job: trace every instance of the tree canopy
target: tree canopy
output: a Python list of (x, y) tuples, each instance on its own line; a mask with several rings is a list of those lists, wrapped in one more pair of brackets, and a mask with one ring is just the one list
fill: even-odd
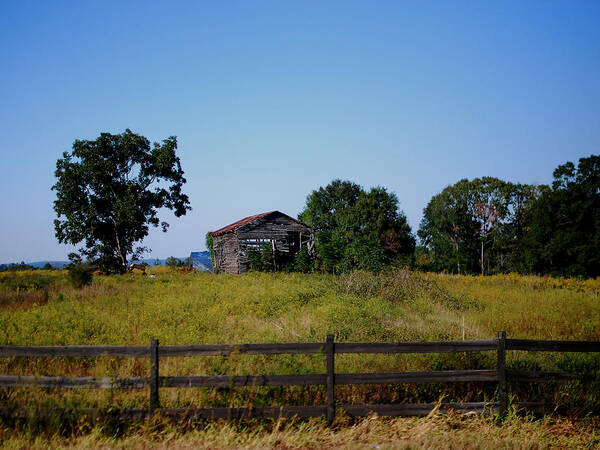
[(596, 277), (600, 275), (600, 156), (592, 155), (581, 159), (576, 167), (571, 161), (559, 166), (553, 173), (554, 180), (551, 188), (545, 188), (539, 199), (527, 213), (527, 230), (521, 242), (526, 272), (545, 273), (554, 275)]
[(326, 186), (313, 191), (307, 198), (306, 206), (299, 216), (300, 220), (314, 229), (316, 238), (316, 263), (319, 268), (332, 272), (339, 272), (353, 269), (380, 270), (385, 265), (404, 258), (411, 258), (414, 251), (415, 241), (405, 216), (398, 208), (398, 199), (394, 193), (389, 193), (384, 187), (375, 187), (367, 192), (360, 186), (350, 181), (336, 179)]
[(60, 243), (85, 244), (80, 250), (81, 255), (93, 260), (104, 269), (122, 272), (126, 270), (129, 257), (135, 259), (148, 249), (140, 246), (133, 248), (148, 235), (150, 225), (156, 227), (161, 226), (163, 231), (167, 231), (169, 224), (158, 217), (159, 208), (171, 209), (176, 217), (184, 215), (191, 209), (188, 196), (181, 191), (186, 181), (179, 159), (176, 155), (177, 139), (173, 136), (151, 146), (149, 140), (128, 130), (121, 134), (102, 133), (96, 140), (75, 140), (71, 153), (67, 152), (57, 161), (55, 175), (57, 180), (52, 189), (56, 191), (54, 206), (58, 218), (54, 221), (56, 236)]
[(523, 223), (525, 211), (535, 199), (539, 191), (535, 186), (515, 184), (491, 177), (484, 177), (471, 180), (463, 179), (434, 196), (424, 210), (423, 218), (418, 233), (421, 243), (426, 248), (428, 259), (427, 268), (433, 270), (442, 270), (458, 273), (488, 273), (518, 270), (520, 262), (517, 244), (523, 232)]

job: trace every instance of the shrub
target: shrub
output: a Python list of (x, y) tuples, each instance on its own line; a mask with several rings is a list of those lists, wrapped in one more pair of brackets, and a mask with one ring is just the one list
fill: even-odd
[[(190, 265), (190, 260), (191, 259), (187, 258), (184, 260), (182, 260), (173, 256), (171, 256), (166, 259), (165, 264), (168, 267), (173, 268), (177, 268), (186, 267)], [(144, 264), (146, 263), (141, 263)]]
[(313, 268), (313, 259), (309, 253), (307, 247), (302, 247), (295, 257), (294, 266), (294, 270), (299, 272), (306, 273), (310, 272)]
[(275, 256), (272, 249), (271, 245), (267, 243), (263, 243), (261, 249), (260, 262), (261, 270), (266, 272), (274, 270), (274, 261)]
[(248, 262), (251, 270), (254, 271), (260, 271), (261, 269), (261, 255), (258, 249), (254, 248), (249, 248), (248, 251)]
[(90, 267), (84, 264), (75, 263), (77, 264), (71, 264), (68, 269), (69, 279), (76, 287), (80, 288), (87, 285), (91, 285), (93, 275)]

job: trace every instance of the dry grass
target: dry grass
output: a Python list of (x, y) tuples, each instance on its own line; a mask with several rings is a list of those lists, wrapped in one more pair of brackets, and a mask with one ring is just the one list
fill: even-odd
[(341, 417), (331, 429), (322, 420), (292, 421), (280, 421), (273, 423), (258, 422), (247, 424), (227, 422), (200, 424), (189, 427), (157, 422), (139, 425), (116, 437), (106, 428), (97, 426), (66, 438), (59, 435), (37, 435), (33, 433), (16, 433), (8, 429), (0, 429), (0, 444), (5, 448), (49, 448), (172, 449), (213, 448), (265, 449), (269, 448), (290, 449), (315, 448), (386, 449), (433, 448), (440, 449), (479, 448), (543, 449), (548, 448), (593, 448), (600, 445), (600, 429), (597, 422), (555, 418), (536, 420), (512, 416), (500, 424), (487, 417), (433, 414), (425, 418), (402, 418), (388, 419), (374, 416), (352, 423)]

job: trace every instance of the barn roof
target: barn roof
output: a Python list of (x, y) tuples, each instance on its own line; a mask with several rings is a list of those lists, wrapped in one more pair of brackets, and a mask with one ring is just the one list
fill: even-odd
[(231, 224), (224, 227), (220, 229), (210, 233), (213, 236), (228, 231), (235, 229), (241, 226), (263, 217), (272, 213), (276, 212), (278, 211), (271, 211), (247, 217)]
[(297, 220), (285, 214), (278, 211), (269, 211), (271, 212), (266, 212), (259, 214), (247, 217), (224, 227), (218, 230), (209, 233), (212, 237), (223, 233), (229, 231), (236, 229), (244, 225), (274, 213), (280, 214), (287, 217), (293, 221), (301, 224), (302, 225), (307, 226)]

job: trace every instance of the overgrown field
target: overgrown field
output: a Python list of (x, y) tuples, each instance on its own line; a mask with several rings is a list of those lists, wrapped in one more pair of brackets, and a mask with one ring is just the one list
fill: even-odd
[[(91, 286), (78, 289), (70, 285), (65, 271), (0, 273), (0, 345), (69, 345), (82, 344), (149, 345), (151, 338), (158, 338), (161, 344), (276, 342), (323, 342), (327, 333), (333, 333), (338, 341), (407, 341), (494, 338), (501, 329), (513, 338), (600, 340), (600, 280), (557, 279), (511, 275), (484, 277), (449, 276), (398, 271), (378, 275), (355, 273), (339, 276), (315, 274), (254, 273), (238, 276), (193, 273), (157, 268), (155, 278), (132, 275), (95, 277)], [(551, 401), (563, 410), (581, 417), (600, 412), (600, 359), (597, 355), (508, 352), (508, 368), (587, 373), (597, 380), (584, 386), (578, 382), (533, 387), (529, 385), (512, 386), (512, 400)], [(293, 373), (324, 373), (325, 363), (322, 355), (234, 355), (227, 357), (161, 358), (161, 375)], [(321, 387), (161, 389), (161, 403), (166, 407), (323, 404), (325, 392)], [(94, 376), (147, 377), (149, 363), (146, 358), (1, 358), (0, 373), (7, 375)], [(338, 386), (336, 396), (344, 403), (380, 403), (437, 401), (443, 395), (446, 401), (480, 401), (494, 398), (494, 386), (476, 382), (469, 385), (359, 386)], [(433, 370), (495, 367), (495, 353), (399, 355), (337, 355), (336, 372)], [(45, 406), (76, 407), (148, 407), (148, 391), (57, 390), (45, 389), (1, 389), (1, 406), (26, 406), (32, 409)], [(62, 429), (77, 430), (75, 424)]]

